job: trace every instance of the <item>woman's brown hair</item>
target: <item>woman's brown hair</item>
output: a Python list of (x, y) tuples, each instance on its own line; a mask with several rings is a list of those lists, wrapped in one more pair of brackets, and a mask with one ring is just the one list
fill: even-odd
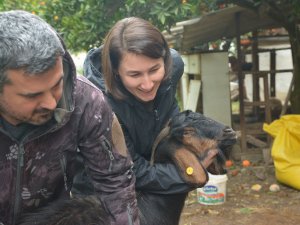
[(109, 31), (104, 41), (102, 56), (102, 69), (107, 91), (112, 94), (115, 99), (124, 99), (125, 95), (121, 90), (122, 84), (119, 77), (118, 70), (121, 61), (124, 54), (128, 52), (157, 59), (162, 57), (164, 59), (165, 71), (165, 80), (169, 75), (172, 62), (168, 45), (162, 33), (154, 26), (149, 22), (143, 19), (135, 17), (130, 17), (118, 21)]

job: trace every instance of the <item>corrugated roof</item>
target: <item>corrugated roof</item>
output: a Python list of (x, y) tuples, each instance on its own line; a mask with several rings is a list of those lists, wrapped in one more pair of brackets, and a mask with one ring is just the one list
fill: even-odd
[(237, 33), (236, 28), (236, 22), (237, 14), (239, 14), (239, 18), (240, 24), (239, 28), (240, 30), (240, 34), (244, 34), (252, 31), (256, 29), (276, 27), (279, 27), (279, 24), (270, 18), (262, 16), (255, 12), (255, 11), (237, 6), (234, 6), (226, 8), (220, 10), (209, 13), (201, 17), (177, 23), (176, 26), (171, 28), (171, 33), (164, 31), (163, 33), (167, 40), (170, 45), (172, 45), (182, 51), (188, 50), (195, 46), (220, 39), (225, 37), (228, 38), (236, 37)]

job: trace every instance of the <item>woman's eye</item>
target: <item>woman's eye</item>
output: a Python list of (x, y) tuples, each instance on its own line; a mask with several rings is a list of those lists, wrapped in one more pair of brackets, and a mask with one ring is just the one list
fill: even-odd
[(154, 68), (156, 69), (152, 69), (150, 72), (150, 73), (154, 73), (158, 71), (158, 68)]
[(130, 74), (131, 77), (137, 77), (141, 74), (137, 73), (133, 73), (135, 74)]

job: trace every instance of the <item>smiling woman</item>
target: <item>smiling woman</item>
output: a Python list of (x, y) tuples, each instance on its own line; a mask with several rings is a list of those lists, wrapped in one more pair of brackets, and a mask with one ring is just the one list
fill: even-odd
[[(179, 193), (184, 195), (194, 188), (203, 186), (207, 179), (206, 168), (210, 167), (209, 163), (198, 166), (188, 178), (199, 173), (198, 179), (190, 179), (188, 183), (182, 176), (173, 163), (157, 161), (154, 165), (150, 163), (152, 149), (155, 144), (155, 139), (163, 129), (169, 120), (179, 113), (179, 108), (176, 99), (177, 84), (183, 73), (184, 64), (178, 52), (170, 48), (161, 32), (149, 22), (137, 17), (130, 17), (118, 21), (107, 34), (104, 44), (98, 48), (90, 50), (84, 63), (84, 75), (103, 91), (120, 122), (125, 136), (127, 146), (134, 161), (133, 170), (136, 176), (136, 190), (143, 193), (143, 196), (149, 196), (153, 193), (170, 197)], [(177, 162), (184, 162), (185, 151), (178, 151)], [(171, 205), (180, 205), (181, 201), (174, 199)], [(164, 213), (166, 209), (156, 208)], [(159, 222), (151, 224), (164, 224)]]
[(119, 76), (125, 88), (134, 96), (139, 100), (143, 102), (148, 102), (154, 100), (156, 94), (161, 82), (163, 79), (165, 74), (164, 63), (163, 58), (153, 59), (146, 56), (134, 54), (135, 53), (130, 53), (125, 53), (120, 63), (119, 70)]
[(192, 185), (186, 183), (181, 177), (173, 164), (162, 164), (158, 163), (154, 166), (149, 163), (154, 140), (171, 117), (179, 112), (179, 108), (175, 97), (178, 82), (183, 72), (183, 62), (179, 54), (174, 50), (169, 48), (167, 43), (161, 32), (149, 22), (140, 18), (130, 17), (118, 21), (111, 29), (108, 33), (105, 39), (104, 45), (96, 49), (90, 50), (84, 63), (84, 75), (102, 90), (105, 91), (108, 100), (120, 122), (126, 139), (126, 143), (134, 162), (133, 170), (136, 176), (136, 190), (166, 194), (171, 194), (181, 192), (187, 192), (193, 188)]

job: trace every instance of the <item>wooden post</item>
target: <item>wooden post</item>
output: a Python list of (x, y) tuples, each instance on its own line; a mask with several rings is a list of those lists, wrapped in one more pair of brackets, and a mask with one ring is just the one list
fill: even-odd
[(242, 73), (241, 62), (241, 54), (240, 35), (240, 13), (236, 13), (235, 15), (236, 29), (237, 50), (238, 69), (237, 74), (238, 74), (239, 94), (240, 122), (241, 138), (241, 151), (244, 152), (247, 150), (246, 140), (245, 131), (245, 125), (244, 98), (244, 74)]
[[(257, 30), (252, 32), (253, 36), (252, 49), (252, 64), (253, 62), (252, 69), (253, 73), (257, 73), (259, 70), (259, 62), (258, 45)], [(258, 101), (260, 101), (260, 96), (259, 83), (259, 79), (256, 75), (252, 76), (252, 87), (253, 87), (252, 92), (253, 94), (252, 93), (253, 102)], [(258, 116), (259, 112), (259, 108), (258, 106), (254, 106), (253, 108), (253, 112), (255, 116)]]
[[(275, 78), (276, 73), (275, 72), (271, 72), (270, 75), (270, 95), (271, 97), (275, 97), (276, 95), (276, 76)], [(270, 52), (270, 69), (271, 71), (275, 71), (276, 69), (276, 53), (274, 49), (273, 48)]]

